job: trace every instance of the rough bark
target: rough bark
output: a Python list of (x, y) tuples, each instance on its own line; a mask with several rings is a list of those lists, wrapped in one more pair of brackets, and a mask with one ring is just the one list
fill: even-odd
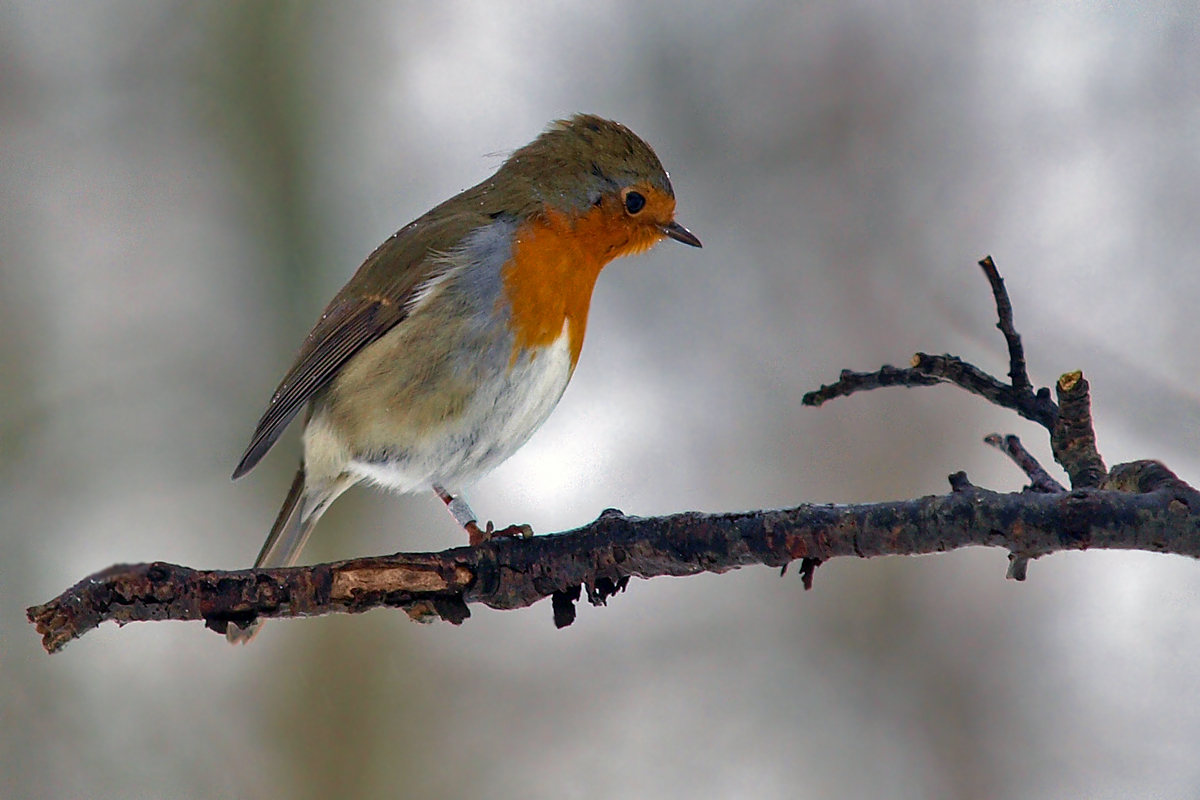
[(403, 554), (284, 569), (204, 571), (163, 563), (117, 566), (84, 580), (48, 604), (29, 610), (48, 651), (54, 652), (103, 621), (200, 620), (221, 633), (229, 621), (358, 612), (378, 607), (401, 607), (416, 619), (442, 618), (458, 624), (469, 616), (468, 603), (482, 603), (496, 609), (516, 609), (555, 595), (555, 618), (560, 625), (581, 585), (592, 603), (602, 604), (634, 577), (683, 576), (760, 564), (780, 568), (797, 559), (820, 563), (836, 557), (929, 554), (970, 546), (999, 546), (1026, 559), (1065, 550), (1136, 549), (1200, 557), (1200, 494), (1176, 480), (1145, 493), (1084, 489), (1054, 494), (1033, 491), (1000, 494), (970, 485), (958, 474), (958, 491), (904, 501), (849, 505), (804, 505), (788, 509), (722, 514), (687, 513), (655, 518), (636, 518), (610, 510), (589, 525), (570, 532), (527, 539), (504, 539), (436, 553)]

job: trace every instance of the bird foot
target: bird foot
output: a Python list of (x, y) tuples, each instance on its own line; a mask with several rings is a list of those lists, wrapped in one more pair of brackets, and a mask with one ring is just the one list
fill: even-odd
[(485, 528), (481, 529), (476, 521), (472, 520), (465, 524), (464, 527), (468, 533), (470, 545), (477, 546), (498, 537), (503, 537), (527, 539), (533, 537), (533, 530), (530, 524), (515, 524), (499, 530), (495, 529), (493, 522), (488, 521)]

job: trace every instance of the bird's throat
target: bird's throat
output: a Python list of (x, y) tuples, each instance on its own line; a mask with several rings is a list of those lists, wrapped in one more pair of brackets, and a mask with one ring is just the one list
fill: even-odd
[(632, 224), (622, 213), (604, 204), (578, 216), (548, 212), (521, 225), (516, 231), (512, 257), (503, 270), (503, 282), (511, 313), (510, 324), (515, 335), (513, 361), (523, 352), (552, 345), (561, 335), (566, 325), (569, 333), (572, 371), (581, 351), (592, 293), (599, 273), (608, 262), (618, 257), (646, 250), (663, 237), (656, 230)]

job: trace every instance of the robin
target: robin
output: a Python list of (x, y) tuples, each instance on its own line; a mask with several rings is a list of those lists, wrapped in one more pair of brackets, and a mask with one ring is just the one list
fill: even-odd
[[(433, 489), (476, 545), (496, 534), (530, 533), (528, 526), (481, 529), (465, 500), (452, 494), (497, 467), (527, 441), (559, 402), (580, 356), (592, 292), (601, 269), (615, 258), (645, 251), (666, 237), (699, 248), (702, 242), (674, 220), (675, 198), (668, 174), (649, 145), (622, 124), (582, 113), (555, 123), (529, 144), (515, 151), (491, 177), (433, 208), (379, 245), (325, 309), (269, 403), (233, 476), (235, 480), (253, 469), (307, 403), (302, 462), (254, 567), (294, 566), (307, 538), (330, 503), (356, 483), (367, 482), (404, 494)], [(228, 626), (229, 641), (248, 641), (259, 625)]]

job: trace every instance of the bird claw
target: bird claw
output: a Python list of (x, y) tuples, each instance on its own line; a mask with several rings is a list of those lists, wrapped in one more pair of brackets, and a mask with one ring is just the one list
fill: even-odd
[(496, 530), (493, 522), (488, 521), (485, 529), (481, 529), (476, 521), (469, 521), (465, 527), (468, 533), (471, 546), (477, 546), (498, 537), (503, 537), (527, 539), (533, 537), (533, 530), (530, 524), (515, 524), (500, 530)]

